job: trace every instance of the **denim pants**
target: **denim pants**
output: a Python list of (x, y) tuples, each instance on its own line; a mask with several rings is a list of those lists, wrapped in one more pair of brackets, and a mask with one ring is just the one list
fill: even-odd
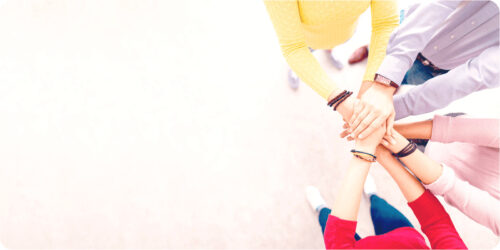
[[(395, 208), (389, 204), (383, 199), (375, 195), (371, 195), (370, 200), (371, 204), (370, 209), (371, 216), (374, 227), (375, 235), (379, 235), (384, 234), (398, 228), (405, 227), (413, 227), (409, 220)], [(330, 209), (325, 207), (320, 210), (319, 217), (319, 223), (322, 229), (323, 235), (325, 229), (328, 218), (331, 212)], [(361, 239), (357, 232), (354, 236), (356, 240)]]
[(404, 78), (401, 83), (403, 85), (407, 84), (410, 85), (418, 85), (422, 84), (428, 80), (439, 75), (444, 74), (448, 72), (448, 70), (443, 70), (435, 71), (432, 67), (423, 65), (421, 61), (417, 60), (415, 60), (411, 68), (406, 73)]

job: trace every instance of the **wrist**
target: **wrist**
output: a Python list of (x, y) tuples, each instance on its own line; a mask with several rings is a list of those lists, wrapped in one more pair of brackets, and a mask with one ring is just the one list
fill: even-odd
[(368, 145), (361, 143), (355, 143), (355, 145), (354, 149), (358, 151), (363, 151), (361, 152), (369, 153), (375, 155), (375, 153), (377, 145)]
[(391, 97), (393, 96), (397, 89), (394, 87), (390, 85), (386, 85), (386, 84), (380, 82), (374, 81), (374, 83), (372, 86), (372, 88), (374, 88), (378, 91), (383, 93)]
[(344, 90), (340, 88), (336, 88), (336, 89), (332, 91), (330, 95), (328, 96), (327, 101), (328, 102), (329, 102), (334, 98), (343, 92)]

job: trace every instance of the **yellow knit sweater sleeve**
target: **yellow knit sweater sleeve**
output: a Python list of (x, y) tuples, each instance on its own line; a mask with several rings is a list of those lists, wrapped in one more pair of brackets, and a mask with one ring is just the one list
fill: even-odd
[(324, 98), (327, 99), (330, 94), (336, 89), (336, 85), (322, 68), (319, 63), (309, 50), (305, 41), (305, 33), (302, 26), (297, 1), (275, 1), (265, 0), (264, 2), (278, 37), (281, 47), (282, 52), (287, 62), (293, 71), (307, 84), (316, 92)]
[(369, 54), (367, 62), (367, 66), (363, 80), (367, 80), (372, 81), (376, 72), (383, 60), (386, 54), (386, 49), (390, 36), (393, 31), (399, 24), (399, 19), (397, 1), (380, 0), (371, 0), (372, 31), (369, 49)]

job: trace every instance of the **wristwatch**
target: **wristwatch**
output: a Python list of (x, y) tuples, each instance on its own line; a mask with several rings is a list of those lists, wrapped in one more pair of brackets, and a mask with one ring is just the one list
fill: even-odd
[(376, 74), (374, 80), (374, 81), (385, 85), (389, 87), (389, 86), (393, 87), (397, 89), (399, 87), (396, 83), (389, 79), (379, 74)]

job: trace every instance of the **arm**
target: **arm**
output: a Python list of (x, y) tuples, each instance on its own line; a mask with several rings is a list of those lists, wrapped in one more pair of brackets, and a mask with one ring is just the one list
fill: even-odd
[(417, 56), (426, 46), (436, 31), (450, 14), (457, 8), (461, 1), (447, 1), (440, 0), (438, 1), (430, 1), (419, 3), (418, 7), (410, 15), (406, 16), (404, 22), (392, 34), (386, 52), (386, 56), (377, 71), (377, 73), (387, 78), (400, 85), (405, 74), (412, 65)]
[(449, 216), (439, 202), (430, 192), (426, 191), (420, 183), (407, 171), (403, 167), (385, 148), (381, 147), (377, 148), (378, 162), (385, 168), (397, 183), (411, 208), (419, 221), (422, 230), (428, 238), (433, 249), (466, 248), (466, 247), (456, 230)]
[[(371, 162), (352, 157), (345, 176), (336, 196), (335, 201), (332, 207), (331, 220), (329, 218), (325, 231), (325, 244), (327, 249), (336, 248), (352, 248), (355, 242), (354, 237), (358, 212), (363, 191), (363, 186), (371, 164)], [(373, 154), (384, 133), (384, 129), (380, 128), (366, 139), (361, 141), (356, 141), (355, 149), (365, 152)]]
[(338, 88), (332, 80), (322, 68), (307, 47), (305, 40), (305, 34), (302, 25), (297, 1), (279, 1), (265, 0), (264, 2), (278, 37), (281, 47), (282, 52), (288, 64), (295, 73), (316, 92), (324, 98), (328, 100), (337, 95), (332, 94)]
[(433, 194), (443, 196), (447, 203), (457, 208), (470, 218), (478, 223), (487, 227), (494, 232), (497, 236), (500, 235), (500, 214), (497, 212), (500, 211), (500, 201), (495, 198), (485, 191), (480, 189), (457, 177), (454, 172), (453, 169), (443, 165), (442, 175), (435, 181), (426, 186)]
[(403, 94), (394, 96), (394, 105), (396, 112), (396, 120), (412, 115), (416, 115), (426, 113), (446, 106), (453, 101), (464, 97), (476, 91), (499, 86), (500, 64), (500, 47), (491, 47), (483, 51), (480, 55), (453, 69), (447, 73), (430, 79), (423, 84), (415, 87)]
[[(375, 73), (384, 59), (386, 53), (386, 49), (390, 35), (399, 24), (398, 7), (396, 1), (383, 1), (371, 0), (372, 30), (369, 51), (368, 61), (362, 84), (357, 96), (362, 98), (362, 102), (358, 105), (356, 115), (352, 119), (351, 123), (354, 131), (355, 136), (365, 131), (362, 137), (371, 133), (389, 118), (387, 129), (389, 134), (392, 128), (394, 111), (392, 97), (396, 89), (392, 87), (376, 83), (372, 84), (374, 79)], [(367, 111), (372, 110), (371, 115)], [(372, 127), (368, 126), (373, 123)], [(365, 113), (362, 112), (366, 109)]]
[(383, 60), (386, 54), (386, 50), (391, 33), (396, 29), (399, 24), (399, 14), (397, 1), (387, 1), (371, 0), (371, 15), (372, 19), (371, 21), (372, 29), (367, 64), (364, 76), (362, 81), (373, 81), (376, 72)]
[[(475, 187), (455, 176), (453, 170), (436, 162), (417, 150), (412, 154), (406, 157), (400, 158), (405, 164), (434, 194), (443, 196), (447, 202), (461, 211), (469, 217), (477, 222), (490, 228), (497, 236), (500, 232), (500, 216), (497, 212), (500, 207), (500, 202), (486, 192)], [(383, 145), (394, 152), (398, 152), (409, 143), (401, 134), (396, 133), (396, 144), (391, 145), (383, 141)]]
[(452, 142), (463, 142), (483, 146), (496, 148), (500, 148), (500, 120), (496, 119), (460, 117), (452, 117), (436, 115), (434, 117), (434, 121), (431, 126), (432, 133), (431, 140), (439, 142), (449, 143)]
[(395, 130), (402, 135), (407, 138), (416, 139), (430, 139), (432, 134), (433, 128), (433, 120), (425, 120), (427, 121), (422, 121), (409, 123), (395, 124), (394, 127)]

